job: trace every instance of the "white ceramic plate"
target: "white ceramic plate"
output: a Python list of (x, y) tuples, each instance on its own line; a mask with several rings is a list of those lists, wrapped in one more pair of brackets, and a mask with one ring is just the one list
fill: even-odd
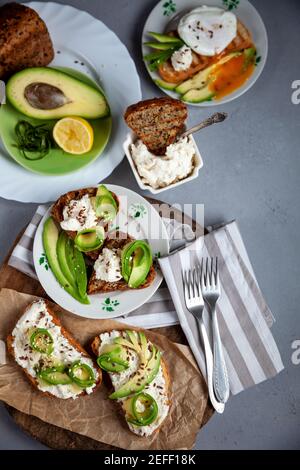
[(128, 105), (141, 99), (140, 81), (134, 64), (127, 50), (115, 34), (101, 22), (87, 13), (69, 6), (48, 2), (30, 2), (29, 6), (36, 10), (46, 23), (53, 41), (55, 53), (55, 58), (51, 65), (69, 67), (86, 74), (96, 81), (103, 87), (111, 108), (113, 120), (111, 137), (106, 149), (96, 161), (77, 172), (62, 176), (47, 176), (31, 173), (20, 166), (8, 155), (0, 141), (0, 161), (1, 165), (0, 180), (0, 196), (9, 199), (17, 200), (23, 202), (45, 202), (55, 200), (62, 194), (76, 187), (89, 186), (95, 185), (108, 176), (124, 157), (122, 145), (128, 131), (121, 116)]
[[(33, 249), (33, 257), (35, 269), (39, 280), (49, 297), (63, 308), (77, 315), (88, 318), (101, 319), (117, 317), (128, 313), (145, 303), (155, 292), (158, 288), (162, 280), (162, 274), (156, 269), (156, 278), (149, 288), (93, 295), (89, 296), (91, 302), (90, 305), (83, 305), (66, 292), (58, 283), (47, 263), (44, 251), (42, 236), (44, 223), (50, 215), (51, 207), (44, 216), (36, 232)], [(116, 193), (120, 200), (120, 213), (118, 218), (114, 223), (112, 229), (117, 225), (121, 231), (126, 231), (136, 239), (146, 239), (151, 246), (152, 252), (155, 257), (168, 255), (169, 249), (169, 243), (167, 231), (162, 220), (157, 211), (153, 208), (151, 204), (138, 194), (126, 188), (114, 185), (107, 185), (108, 189)]]
[[(188, 104), (200, 107), (208, 107), (222, 105), (239, 97), (252, 87), (262, 72), (266, 62), (268, 51), (268, 40), (265, 26), (259, 14), (252, 4), (246, 0), (160, 0), (151, 12), (144, 26), (142, 37), (142, 52), (143, 56), (154, 50), (143, 45), (143, 43), (152, 39), (146, 33), (150, 31), (162, 33), (168, 29), (168, 25), (184, 14), (193, 9), (202, 5), (211, 6), (217, 6), (226, 9), (230, 9), (242, 21), (252, 34), (254, 43), (257, 50), (256, 67), (253, 73), (243, 86), (239, 88), (234, 92), (219, 100), (203, 102), (204, 103), (186, 103)], [(172, 97), (179, 99), (179, 95), (177, 93), (160, 88), (163, 92)], [(145, 64), (150, 75), (153, 80), (160, 78), (156, 72), (151, 72)]]

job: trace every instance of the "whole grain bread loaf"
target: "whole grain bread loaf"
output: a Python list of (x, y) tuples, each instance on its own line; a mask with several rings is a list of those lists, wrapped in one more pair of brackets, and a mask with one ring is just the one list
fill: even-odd
[(156, 155), (165, 155), (166, 147), (175, 141), (177, 136), (184, 126), (187, 116), (187, 106), (181, 101), (165, 97), (163, 98), (156, 98), (139, 102), (128, 107), (125, 113), (124, 118), (127, 124), (142, 141), (147, 147), (149, 151)]
[(31, 67), (45, 66), (49, 64), (54, 57), (54, 52), (52, 42), (46, 24), (33, 9), (18, 3), (10, 3), (0, 7), (0, 79), (6, 79), (11, 75), (20, 70)]

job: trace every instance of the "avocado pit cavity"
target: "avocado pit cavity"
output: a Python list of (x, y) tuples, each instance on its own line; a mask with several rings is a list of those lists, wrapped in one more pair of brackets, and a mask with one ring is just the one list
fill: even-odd
[(59, 108), (71, 102), (67, 96), (58, 88), (47, 83), (35, 82), (27, 86), (24, 91), (24, 95), (29, 105), (36, 109), (46, 110), (50, 110)]

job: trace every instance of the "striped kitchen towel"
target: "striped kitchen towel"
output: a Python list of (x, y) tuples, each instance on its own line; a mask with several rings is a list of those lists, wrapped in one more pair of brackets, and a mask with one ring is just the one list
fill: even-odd
[[(178, 319), (171, 297), (170, 293), (164, 281), (157, 292), (142, 306), (125, 316), (118, 317), (120, 320), (137, 327), (152, 328), (168, 326), (178, 324)], [(37, 279), (33, 261), (33, 255), (32, 253), (34, 236), (38, 225), (49, 207), (48, 205), (40, 205), (20, 240), (14, 249), (8, 263), (11, 266), (31, 277)], [(191, 227), (188, 223), (193, 223), (189, 217), (185, 217), (185, 225), (180, 222), (182, 213), (177, 212), (177, 220), (172, 220), (168, 218), (163, 218), (170, 240), (170, 245), (172, 250), (172, 241), (174, 238), (174, 248), (178, 242), (178, 230), (181, 230), (183, 235), (186, 240), (191, 240), (195, 238), (194, 234)], [(174, 209), (175, 213), (176, 216), (176, 209)]]
[[(159, 260), (160, 265), (176, 309), (181, 326), (187, 338), (202, 373), (206, 375), (205, 360), (198, 325), (193, 315), (188, 312), (185, 305), (181, 271), (193, 266), (200, 261), (201, 257), (211, 256), (218, 257), (218, 264), (220, 271), (221, 295), (217, 304), (220, 332), (224, 349), (225, 359), (228, 371), (231, 393), (236, 394), (247, 388), (274, 376), (284, 368), (278, 349), (270, 330), (274, 319), (259, 288), (236, 222), (234, 221), (211, 230), (206, 236), (197, 239), (184, 248), (166, 257)], [(211, 334), (208, 310), (204, 310), (204, 321), (207, 332)]]

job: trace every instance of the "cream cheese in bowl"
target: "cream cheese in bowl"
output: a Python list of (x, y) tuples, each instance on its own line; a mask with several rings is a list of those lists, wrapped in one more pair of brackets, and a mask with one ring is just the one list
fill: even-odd
[(186, 137), (177, 142), (168, 146), (166, 150), (166, 155), (160, 157), (152, 154), (142, 142), (140, 139), (133, 144), (131, 144), (131, 155), (139, 175), (144, 183), (155, 189), (162, 188), (186, 178), (192, 173), (195, 165), (195, 147), (193, 142), (190, 138)]

